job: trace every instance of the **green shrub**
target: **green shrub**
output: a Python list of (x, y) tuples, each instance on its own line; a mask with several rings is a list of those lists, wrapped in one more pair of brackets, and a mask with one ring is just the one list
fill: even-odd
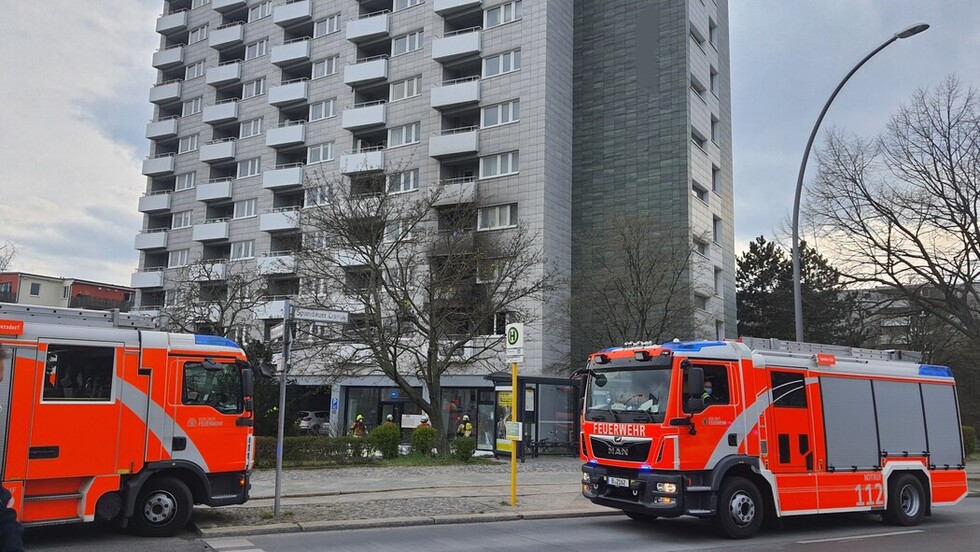
[(427, 456), (432, 455), (432, 450), (435, 444), (436, 436), (436, 430), (430, 426), (419, 426), (412, 432), (411, 439), (411, 453)]
[(968, 456), (972, 454), (976, 451), (977, 443), (977, 433), (975, 428), (971, 426), (962, 426), (963, 441), (966, 455)]
[(453, 442), (453, 453), (457, 459), (463, 462), (468, 462), (471, 460), (476, 449), (476, 442), (474, 438), (470, 437), (457, 437)]
[(370, 436), (370, 440), (376, 449), (381, 453), (384, 458), (389, 459), (398, 457), (399, 453), (399, 446), (401, 439), (401, 430), (394, 423), (385, 423), (372, 430)]
[[(283, 445), (283, 464), (287, 466), (332, 465), (344, 465), (364, 463), (371, 461), (370, 444), (364, 439), (353, 437), (332, 437), (306, 436), (304, 437), (285, 437)], [(256, 436), (255, 441), (255, 468), (271, 468), (276, 466), (276, 438), (272, 437)]]

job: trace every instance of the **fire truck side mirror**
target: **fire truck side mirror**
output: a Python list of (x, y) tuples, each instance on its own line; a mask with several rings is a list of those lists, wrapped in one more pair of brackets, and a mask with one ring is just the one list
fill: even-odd
[(693, 366), (688, 369), (688, 387), (690, 394), (687, 405), (687, 411), (693, 414), (703, 411), (705, 407), (702, 395), (704, 384), (704, 372), (702, 368)]

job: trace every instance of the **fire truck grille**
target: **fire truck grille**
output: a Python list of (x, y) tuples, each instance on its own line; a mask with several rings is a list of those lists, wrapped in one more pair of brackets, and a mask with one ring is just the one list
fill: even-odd
[(616, 442), (614, 438), (608, 437), (604, 438), (592, 437), (591, 442), (594, 455), (599, 458), (639, 462), (643, 462), (647, 460), (649, 456), (651, 445), (650, 439), (639, 440), (624, 439), (620, 442)]

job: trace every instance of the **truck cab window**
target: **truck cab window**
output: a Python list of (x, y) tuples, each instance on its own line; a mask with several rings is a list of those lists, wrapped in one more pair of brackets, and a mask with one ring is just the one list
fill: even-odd
[(182, 395), (182, 404), (189, 405), (200, 405), (209, 406), (224, 414), (241, 413), (244, 409), (241, 377), (239, 369), (235, 364), (227, 363), (212, 364), (208, 369), (203, 362), (187, 362), (184, 366), (184, 371)]
[(731, 404), (731, 394), (727, 367), (723, 365), (693, 364), (704, 371), (704, 388), (699, 390), (689, 389), (686, 378), (684, 378), (684, 393), (683, 412), (689, 412), (687, 401), (688, 397), (703, 398), (705, 408), (715, 405), (726, 405)]
[(42, 401), (100, 402), (111, 401), (112, 389), (115, 361), (115, 348), (107, 347), (51, 344), (48, 348), (45, 369)]

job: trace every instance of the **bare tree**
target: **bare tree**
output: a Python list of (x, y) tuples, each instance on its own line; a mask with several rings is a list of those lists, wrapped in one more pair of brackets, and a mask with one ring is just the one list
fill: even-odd
[(9, 241), (0, 242), (0, 272), (5, 272), (10, 266), (13, 259), (16, 255), (17, 249), (13, 243)]
[[(350, 324), (338, 331), (326, 326), (306, 329), (316, 335), (299, 336), (320, 349), (316, 357), (324, 364), (322, 369), (335, 376), (383, 375), (391, 379), (428, 416), (439, 437), (439, 451), (448, 451), (442, 411), (442, 379), (445, 374), (486, 373), (499, 366), (504, 322), (535, 320), (538, 301), (559, 283), (541, 252), (540, 240), (519, 223), (515, 205), (482, 209), (474, 181), (432, 186), (407, 193), (389, 193), (389, 182), (402, 177), (397, 171), (332, 180), (317, 174), (308, 185), (308, 206), (303, 212), (304, 239), (298, 269), (307, 287), (301, 292), (306, 304), (350, 312)], [(418, 381), (427, 389), (427, 398), (412, 383)], [(503, 226), (507, 228), (488, 232), (480, 229)]]
[(892, 117), (883, 133), (874, 139), (862, 139), (837, 132), (829, 134), (818, 156), (821, 170), (812, 188), (806, 212), (819, 229), (831, 256), (841, 262), (841, 271), (852, 286), (883, 286), (910, 302), (918, 310), (947, 324), (973, 343), (974, 348), (980, 347), (980, 224), (977, 217), (980, 198), (980, 113), (976, 89), (965, 89), (953, 76), (933, 90), (921, 90)]

